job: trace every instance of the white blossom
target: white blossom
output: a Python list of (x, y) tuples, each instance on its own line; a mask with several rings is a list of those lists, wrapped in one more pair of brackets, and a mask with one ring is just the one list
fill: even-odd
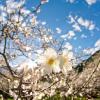
[(48, 49), (44, 52), (44, 56), (42, 57), (43, 63), (42, 62), (44, 69), (44, 71), (49, 74), (50, 73), (55, 72), (56, 73), (60, 72), (59, 61), (57, 58), (58, 58), (56, 51), (52, 48), (46, 48)]
[(70, 50), (70, 52), (66, 50), (64, 50), (60, 56), (59, 54), (60, 66), (61, 68), (63, 73), (67, 75), (69, 70), (70, 72), (72, 69), (72, 63), (71, 62), (73, 61), (71, 61), (74, 57), (72, 52)]

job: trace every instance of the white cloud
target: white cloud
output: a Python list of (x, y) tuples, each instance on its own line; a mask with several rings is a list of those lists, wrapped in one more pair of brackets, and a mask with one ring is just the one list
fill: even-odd
[(99, 41), (98, 39), (94, 45), (94, 48), (92, 48), (84, 49), (83, 52), (85, 54), (92, 54), (99, 50), (100, 50), (100, 38)]
[(72, 38), (75, 40), (77, 40), (77, 37)]
[(95, 25), (93, 23), (89, 26), (89, 30), (91, 30), (95, 29)]
[(78, 16), (76, 15), (77, 16), (72, 16), (71, 13), (68, 17), (70, 21), (68, 22), (72, 24), (73, 23), (75, 23)]
[(75, 37), (75, 32), (70, 30), (67, 34), (64, 34), (60, 36), (61, 38), (65, 40), (68, 39), (73, 39), (71, 38)]
[(96, 41), (95, 46), (97, 49), (100, 49), (100, 39)]
[(69, 31), (67, 34), (67, 38), (70, 39), (72, 39), (75, 35), (74, 31)]
[(87, 38), (87, 37), (84, 33), (83, 35), (82, 33), (81, 38)]
[(94, 30), (95, 29), (95, 25), (92, 21), (85, 19), (84, 19), (81, 17), (77, 19), (78, 24), (85, 27), (86, 29), (90, 30)]
[(85, 49), (84, 48), (83, 53), (89, 55), (90, 53), (90, 55), (96, 52), (96, 49), (94, 48), (87, 48), (89, 49)]
[(57, 27), (56, 30), (57, 33), (61, 33), (63, 31), (61, 29)]
[(73, 49), (72, 45), (68, 42), (66, 42), (66, 45), (65, 43), (64, 48), (68, 50), (72, 50)]
[(82, 31), (80, 26), (75, 22), (72, 26), (74, 28), (74, 32), (75, 31), (81, 32)]
[(69, 15), (68, 18), (70, 19), (69, 23), (74, 23), (75, 21), (74, 17), (71, 15)]
[(82, 46), (78, 46), (78, 49), (82, 49)]
[(66, 0), (66, 2), (73, 3), (76, 1), (74, 0)]
[(69, 15), (68, 17), (69, 19), (69, 24), (71, 24), (75, 32), (76, 31), (81, 32), (83, 30), (81, 28), (83, 27), (91, 31), (95, 29), (96, 28), (94, 23), (93, 22), (93, 21), (85, 19), (84, 19), (81, 17)]
[(74, 28), (74, 32), (75, 31), (81, 32), (81, 29), (79, 25), (76, 20), (77, 18), (77, 16), (74, 17), (71, 15), (68, 16), (69, 20), (69, 24), (72, 24), (72, 27)]
[(60, 36), (62, 39), (67, 40), (67, 34), (64, 34)]
[(43, 20), (42, 25), (46, 25), (46, 22), (44, 21)]
[(81, 17), (77, 20), (80, 25), (87, 27), (89, 26), (89, 21), (87, 20), (85, 20)]
[(96, 0), (84, 0), (86, 1), (88, 5), (92, 5), (92, 4), (96, 3)]

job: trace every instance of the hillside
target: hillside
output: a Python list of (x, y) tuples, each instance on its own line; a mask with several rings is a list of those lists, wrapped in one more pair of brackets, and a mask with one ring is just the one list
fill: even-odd
[(76, 71), (72, 71), (70, 74), (69, 79), (72, 80), (71, 83), (72, 87), (73, 85), (74, 91), (73, 89), (73, 94), (79, 94), (77, 95), (81, 94), (79, 95), (91, 96), (93, 97), (100, 96), (100, 50), (99, 50), (86, 60), (79, 64), (75, 70)]

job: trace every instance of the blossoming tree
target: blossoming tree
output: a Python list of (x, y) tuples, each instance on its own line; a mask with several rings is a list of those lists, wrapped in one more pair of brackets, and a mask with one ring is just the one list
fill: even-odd
[[(41, 7), (42, 6), (49, 1), (47, 0), (41, 0), (40, 2), (34, 9), (30, 10), (25, 7), (25, 0), (5, 0), (4, 3), (0, 5), (0, 78), (0, 85), (1, 83), (0, 90), (1, 90), (5, 93), (12, 96), (15, 100), (37, 100), (47, 96), (45, 95), (51, 96), (60, 91), (62, 95), (63, 94), (66, 95), (66, 96), (72, 92), (72, 85), (71, 80), (68, 80), (68, 76), (69, 76), (71, 72), (75, 62), (75, 58), (71, 47), (69, 49), (65, 46), (63, 45), (64, 41), (60, 41), (57, 37), (55, 39), (55, 34), (53, 33), (51, 29), (45, 27), (41, 21), (37, 20), (37, 17)], [(60, 32), (58, 28), (56, 29)], [(65, 44), (69, 45), (68, 43)]]

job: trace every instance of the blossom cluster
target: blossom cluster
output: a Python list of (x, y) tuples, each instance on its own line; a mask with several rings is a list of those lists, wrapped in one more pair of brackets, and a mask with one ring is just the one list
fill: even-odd
[[(73, 58), (74, 60), (74, 56), (72, 50), (72, 46), (68, 42), (61, 45), (61, 41), (55, 39), (54, 34), (50, 29), (46, 28), (43, 24), (43, 22), (37, 20), (37, 16), (38, 10), (39, 10), (41, 5), (46, 3), (49, 1), (47, 0), (41, 0), (39, 5), (37, 6), (35, 10), (31, 11), (27, 9), (24, 5), (25, 4), (25, 0), (19, 0), (21, 1), (13, 0), (6, 0), (5, 3), (0, 5), (0, 53), (0, 57), (2, 56), (3, 59), (5, 64), (0, 66), (4, 66), (2, 68), (0, 67), (1, 74), (3, 71), (4, 76), (7, 77), (6, 81), (10, 84), (7, 84), (10, 95), (12, 95), (13, 96), (15, 100), (19, 98), (24, 98), (28, 96), (31, 98), (31, 96), (35, 98), (34, 99), (42, 95), (51, 93), (50, 94), (50, 95), (54, 94), (55, 91), (57, 87), (66, 86), (66, 79), (64, 79), (72, 69), (73, 64), (72, 63)], [(57, 83), (52, 88), (54, 89), (48, 89), (53, 83)], [(61, 29), (57, 28), (58, 33), (61, 33)], [(59, 45), (63, 46), (59, 50)], [(8, 68), (11, 71), (7, 70), (4, 70)], [(11, 78), (11, 72), (13, 76)], [(42, 91), (46, 91), (43, 94)], [(25, 59), (27, 58), (28, 60)], [(24, 63), (23, 61), (24, 58)]]
[(42, 66), (45, 72), (49, 74), (50, 73), (54, 72), (55, 73), (59, 73), (61, 71), (65, 74), (67, 74), (67, 71), (70, 71), (72, 68), (72, 60), (74, 57), (72, 52), (67, 50), (63, 50), (62, 53), (58, 54), (55, 49), (51, 48), (47, 48), (44, 52), (45, 53), (41, 56), (43, 57), (40, 57), (41, 66)]

